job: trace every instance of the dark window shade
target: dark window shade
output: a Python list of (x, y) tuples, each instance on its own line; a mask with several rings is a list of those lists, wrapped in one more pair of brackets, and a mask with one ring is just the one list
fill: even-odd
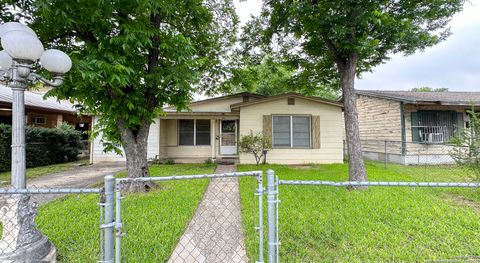
[(196, 123), (196, 145), (210, 145), (210, 137), (211, 139), (210, 132), (210, 120), (197, 120)]
[(194, 145), (194, 120), (179, 120), (179, 145)]

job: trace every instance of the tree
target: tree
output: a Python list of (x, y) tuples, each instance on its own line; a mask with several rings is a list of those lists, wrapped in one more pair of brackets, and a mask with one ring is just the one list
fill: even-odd
[(239, 148), (240, 152), (245, 153), (251, 153), (254, 157), (257, 165), (259, 165), (263, 157), (263, 164), (265, 164), (267, 159), (267, 155), (268, 151), (272, 149), (270, 140), (266, 137), (264, 137), (262, 133), (254, 134), (252, 133), (248, 135), (242, 136), (239, 142)]
[(449, 142), (454, 145), (453, 149), (450, 153), (450, 155), (455, 161), (458, 165), (473, 173), (473, 178), (476, 182), (480, 182), (480, 117), (478, 112), (475, 112), (473, 105), (471, 110), (467, 110), (467, 112), (470, 117), (470, 126), (460, 132)]
[[(107, 150), (112, 150), (121, 145), (126, 155), (128, 177), (133, 178), (150, 176), (147, 165), (147, 141), (150, 125), (157, 116), (162, 113), (163, 106), (168, 105), (181, 109), (187, 108), (194, 92), (209, 90), (216, 85), (224, 75), (224, 61), (228, 60), (227, 55), (235, 40), (238, 20), (231, 0), (187, 0), (183, 1), (153, 0), (129, 0), (109, 1), (85, 0), (73, 1), (32, 0), (28, 1), (12, 1), (8, 8), (18, 10), (12, 13), (14, 17), (19, 13), (23, 16), (14, 18), (25, 21), (37, 32), (42, 41), (50, 46), (68, 51), (73, 61), (73, 67), (70, 73), (66, 76), (65, 85), (52, 91), (50, 95), (73, 100), (81, 104), (81, 110), (100, 117), (97, 128), (102, 134)], [(140, 191), (149, 187), (136, 183), (129, 186), (129, 191)]]
[(293, 43), (289, 39), (294, 38), (297, 44), (293, 50), (290, 46), (286, 53), (290, 53), (296, 60), (303, 61), (324, 74), (337, 78), (341, 84), (345, 121), (346, 137), (349, 159), (349, 181), (362, 181), (367, 180), (367, 174), (363, 160), (358, 123), (354, 85), (355, 78), (363, 72), (370, 71), (376, 66), (388, 60), (391, 54), (400, 52), (408, 55), (436, 44), (445, 39), (450, 34), (447, 24), (451, 16), (461, 10), (463, 1), (432, 0), (422, 1), (403, 1), (385, 0), (379, 1), (365, 0), (361, 1), (357, 0), (336, 1), (331, 0), (294, 1), (290, 0), (273, 0), (265, 1), (261, 16), (268, 22), (265, 31), (265, 40), (270, 43), (281, 44), (287, 38), (287, 43)]
[(423, 86), (425, 87), (412, 88), (411, 91), (414, 92), (448, 92), (448, 88), (434, 88)]
[(246, 91), (266, 96), (271, 96), (281, 94), (288, 92), (297, 92), (307, 96), (317, 96), (327, 99), (336, 100), (339, 96), (337, 87), (327, 87), (319, 88), (316, 82), (310, 81), (294, 67), (286, 63), (276, 60), (272, 55), (267, 55), (257, 64), (250, 62), (240, 64), (236, 67), (231, 69), (228, 79), (222, 84), (224, 89), (230, 93), (234, 93)]
[(340, 96), (339, 91), (340, 86), (336, 79), (330, 79), (326, 81), (325, 76), (322, 72), (317, 70), (309, 63), (305, 60), (299, 59), (292, 59), (290, 53), (283, 52), (289, 47), (294, 48), (295, 41), (284, 43), (282, 50), (275, 50), (263, 43), (260, 32), (264, 26), (262, 19), (254, 18), (247, 23), (242, 29), (242, 33), (239, 39), (236, 49), (233, 54), (235, 63), (231, 65), (226, 78), (222, 85), (222, 89), (224, 93), (251, 92), (267, 96), (271, 96), (281, 94), (288, 92), (296, 92), (308, 96), (315, 96), (333, 100), (337, 100)]

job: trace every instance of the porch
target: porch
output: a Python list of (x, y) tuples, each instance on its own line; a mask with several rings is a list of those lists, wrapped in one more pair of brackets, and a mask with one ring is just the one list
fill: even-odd
[(200, 114), (190, 113), (186, 114), (180, 113), (166, 115), (160, 118), (160, 138), (159, 157), (164, 158), (173, 159), (175, 162), (182, 163), (186, 162), (193, 163), (203, 162), (209, 159), (217, 161), (238, 162), (238, 152), (237, 145), (239, 130), (239, 114)]

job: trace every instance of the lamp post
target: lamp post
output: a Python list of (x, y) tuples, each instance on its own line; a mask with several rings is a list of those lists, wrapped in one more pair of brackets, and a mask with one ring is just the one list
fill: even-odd
[[(70, 58), (63, 52), (55, 49), (45, 50), (42, 44), (33, 30), (23, 24), (15, 22), (9, 22), (0, 25), (0, 35), (1, 45), (3, 49), (0, 53), (0, 80), (5, 81), (12, 90), (12, 148), (11, 177), (12, 187), (16, 189), (26, 189), (25, 115), (24, 93), (28, 86), (39, 81), (49, 86), (56, 87), (64, 84), (62, 75), (69, 71), (72, 65)], [(36, 208), (29, 203), (29, 196), (24, 194), (11, 195), (2, 206), (0, 217), (3, 224), (3, 233), (0, 242), (0, 262), (54, 262), (56, 251), (52, 244), (35, 228), (34, 219)], [(34, 72), (35, 67), (38, 63), (38, 59), (43, 68), (52, 73), (53, 79), (49, 80), (42, 77)]]

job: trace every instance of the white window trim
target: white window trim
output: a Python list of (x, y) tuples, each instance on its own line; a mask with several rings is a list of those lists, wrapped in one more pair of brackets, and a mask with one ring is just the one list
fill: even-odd
[[(35, 124), (43, 125), (46, 124), (46, 117), (42, 116), (34, 116), (32, 122), (33, 120), (34, 125)], [(39, 120), (44, 120), (41, 122), (37, 121)]]
[[(201, 145), (197, 145), (196, 139), (197, 135), (197, 119), (178, 119), (177, 122), (177, 145), (180, 146), (187, 146), (185, 147), (192, 146), (211, 146), (212, 144), (212, 143), (211, 139), (210, 140), (210, 144)], [(181, 145), (180, 142), (180, 126), (179, 124), (181, 120), (193, 120), (194, 122), (193, 141), (193, 145)], [(208, 120), (210, 121), (210, 125), (212, 125), (210, 119), (201, 119), (204, 120)], [(211, 127), (210, 126), (209, 132), (211, 133)], [(211, 138), (211, 134), (210, 133), (210, 139)]]
[[(312, 147), (312, 126), (311, 128), (312, 122), (312, 115), (294, 115), (274, 114), (276, 115), (272, 115), (272, 125), (271, 129), (272, 133), (271, 135), (272, 139), (272, 147), (274, 148), (283, 149), (281, 148), (288, 149), (311, 149)], [(293, 146), (293, 117), (308, 117), (309, 121), (309, 146), (299, 147), (297, 147)], [(290, 145), (288, 146), (274, 146), (274, 129), (273, 124), (274, 126), (273, 118), (275, 117), (289, 117), (290, 121)]]

